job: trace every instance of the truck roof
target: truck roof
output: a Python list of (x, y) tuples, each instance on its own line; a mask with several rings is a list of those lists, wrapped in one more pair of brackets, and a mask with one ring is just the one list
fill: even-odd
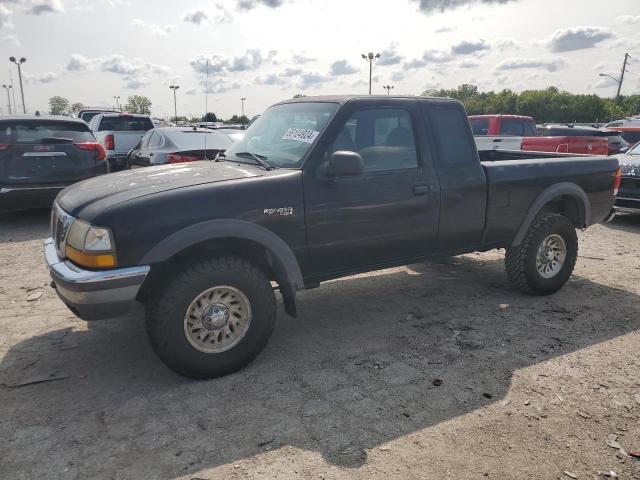
[(142, 114), (133, 114), (118, 112), (104, 112), (99, 114), (106, 118), (121, 117), (137, 117), (152, 118), (148, 115)]
[(326, 96), (307, 96), (290, 99), (277, 103), (276, 105), (292, 103), (309, 102), (331, 102), (343, 104), (353, 100), (376, 101), (392, 99), (415, 100), (432, 100), (452, 102), (458, 102), (457, 100), (445, 97), (434, 97), (405, 95), (406, 96), (399, 95), (330, 95)]
[(494, 118), (500, 117), (501, 118), (525, 119), (532, 119), (534, 118), (530, 116), (511, 114), (482, 114), (478, 115), (469, 115), (468, 117), (471, 119)]
[(18, 114), (16, 115), (6, 115), (0, 116), (0, 121), (11, 121), (9, 120), (18, 121), (41, 121), (45, 120), (50, 121), (61, 121), (75, 123), (86, 123), (80, 119), (61, 115), (44, 115), (22, 114)]

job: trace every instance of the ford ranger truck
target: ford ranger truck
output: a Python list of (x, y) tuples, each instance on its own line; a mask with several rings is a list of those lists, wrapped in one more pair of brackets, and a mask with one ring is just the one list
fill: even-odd
[(579, 252), (576, 232), (610, 217), (620, 176), (616, 157), (581, 157), (527, 152), (487, 151), (480, 158), (463, 105), (451, 99), (382, 96), (329, 96), (293, 99), (272, 106), (251, 125), (243, 138), (213, 160), (124, 171), (71, 186), (58, 195), (52, 214), (52, 233), (45, 243), (45, 256), (58, 296), (81, 319), (94, 320), (122, 315), (138, 304), (145, 306), (147, 334), (156, 353), (174, 371), (193, 378), (211, 378), (234, 372), (253, 360), (268, 342), (276, 317), (275, 289), (280, 292), (286, 313), (296, 317), (296, 292), (339, 277), (423, 261), (433, 255), (451, 255), (505, 248), (507, 274), (517, 288), (532, 295), (549, 295), (561, 289), (571, 275)]

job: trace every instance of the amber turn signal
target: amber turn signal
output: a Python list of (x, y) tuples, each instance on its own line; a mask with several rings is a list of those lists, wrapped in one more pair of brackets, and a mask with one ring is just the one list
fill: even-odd
[(72, 247), (67, 244), (65, 250), (66, 257), (75, 263), (80, 266), (91, 268), (107, 268), (116, 266), (116, 258), (115, 254), (109, 253), (86, 253), (78, 250)]

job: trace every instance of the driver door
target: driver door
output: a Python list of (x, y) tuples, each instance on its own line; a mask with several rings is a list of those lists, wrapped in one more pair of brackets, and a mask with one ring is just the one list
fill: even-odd
[[(305, 175), (305, 195), (306, 225), (311, 275), (332, 277), (338, 272), (366, 269), (368, 266), (401, 263), (405, 260), (425, 256), (433, 248), (437, 234), (439, 199), (436, 176), (427, 160), (428, 150), (417, 138), (425, 139), (416, 107), (409, 109), (404, 102), (396, 107), (391, 100), (385, 108), (355, 108), (348, 116), (328, 147), (323, 151), (317, 169)], [(328, 159), (336, 151), (354, 151), (362, 157), (364, 170), (359, 176), (334, 177), (327, 171)]]

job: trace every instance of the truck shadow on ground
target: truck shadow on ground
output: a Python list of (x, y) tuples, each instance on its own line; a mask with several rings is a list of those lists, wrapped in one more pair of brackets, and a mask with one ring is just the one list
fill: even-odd
[[(1, 381), (8, 384), (43, 375), (68, 376), (62, 380), (17, 388), (0, 387), (0, 402), (4, 411), (0, 437), (6, 471), (33, 477), (93, 478), (119, 473), (119, 478), (133, 478), (142, 467), (148, 479), (191, 474), (288, 445), (319, 452), (328, 462), (345, 467), (362, 466), (369, 450), (383, 443), (467, 413), (503, 398), (516, 370), (626, 334), (640, 327), (640, 299), (634, 294), (574, 277), (560, 294), (544, 298), (521, 295), (510, 288), (501, 261), (469, 255), (440, 264), (427, 264), (334, 281), (300, 295), (298, 321), (280, 312), (276, 331), (265, 351), (251, 365), (239, 373), (211, 381), (192, 381), (173, 374), (158, 361), (147, 344), (141, 319), (137, 316), (90, 324), (71, 321), (69, 327), (34, 337), (12, 346), (0, 365)], [(605, 295), (615, 300), (616, 310), (606, 310), (597, 300)]]
[(640, 234), (640, 214), (620, 214), (611, 222), (602, 224), (611, 229)]

